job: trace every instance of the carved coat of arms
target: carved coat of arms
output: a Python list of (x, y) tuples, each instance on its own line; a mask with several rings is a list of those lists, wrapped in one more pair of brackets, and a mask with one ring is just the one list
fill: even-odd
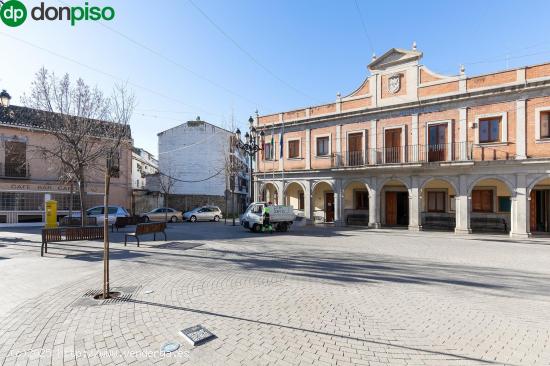
[(397, 93), (400, 90), (401, 86), (401, 76), (400, 74), (397, 74), (390, 76), (388, 80), (388, 91), (393, 94)]

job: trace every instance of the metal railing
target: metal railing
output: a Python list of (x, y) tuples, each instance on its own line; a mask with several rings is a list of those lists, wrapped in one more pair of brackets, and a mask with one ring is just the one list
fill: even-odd
[(24, 164), (16, 163), (9, 163), (1, 164), (0, 162), (0, 177), (7, 178), (30, 178), (30, 167), (28, 163), (22, 163)]

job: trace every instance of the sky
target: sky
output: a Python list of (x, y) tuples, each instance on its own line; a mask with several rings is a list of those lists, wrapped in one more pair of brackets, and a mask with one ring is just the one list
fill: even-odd
[[(101, 22), (81, 22), (72, 27), (67, 21), (34, 21), (29, 18), (21, 27), (11, 28), (0, 22), (0, 89), (6, 89), (12, 96), (12, 104), (20, 105), (22, 94), (30, 91), (34, 74), (43, 66), (59, 75), (67, 73), (74, 79), (80, 78), (110, 94), (115, 83), (126, 82), (134, 92), (138, 103), (131, 123), (134, 145), (157, 154), (157, 133), (198, 117), (221, 127), (246, 129), (248, 117), (258, 110), (261, 115), (335, 101), (337, 92), (345, 95), (357, 88), (368, 75), (367, 66), (374, 52), (378, 57), (393, 47), (410, 49), (414, 40), (424, 56), (420, 62), (439, 74), (457, 75), (463, 63), (469, 76), (525, 65), (550, 62), (550, 24), (544, 16), (550, 12), (550, 1), (475, 0), (449, 1), (285, 0), (180, 0), (176, 1), (110, 0), (88, 0), (90, 6), (112, 6), (116, 13), (114, 20)], [(84, 0), (43, 0), (46, 6), (84, 6)], [(41, 1), (23, 1), (29, 10)]]

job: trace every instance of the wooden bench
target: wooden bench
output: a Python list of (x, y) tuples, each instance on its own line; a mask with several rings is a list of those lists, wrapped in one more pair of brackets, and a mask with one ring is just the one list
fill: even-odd
[(446, 230), (450, 230), (454, 229), (456, 225), (456, 221), (455, 216), (447, 213), (430, 213), (428, 214), (424, 213), (422, 219), (422, 229)]
[(139, 236), (147, 234), (153, 234), (156, 241), (156, 233), (164, 233), (164, 240), (168, 240), (165, 232), (166, 226), (166, 222), (159, 222), (157, 223), (143, 223), (137, 224), (135, 233), (125, 233), (125, 247), (127, 244), (127, 240), (129, 236), (136, 238), (137, 242), (138, 248), (140, 244)]
[[(81, 227), (81, 218), (79, 217), (70, 217), (66, 216), (60, 219), (60, 226), (63, 227)], [(95, 217), (87, 217), (85, 221), (87, 226), (97, 226), (97, 218)]]
[(508, 232), (508, 227), (507, 223), (505, 219), (501, 217), (490, 216), (486, 217), (482, 216), (474, 216), (476, 217), (471, 217), (470, 224), (472, 231), (499, 231)]
[(349, 214), (346, 219), (347, 226), (348, 225), (368, 225), (369, 219), (368, 215), (366, 214)]
[(143, 217), (138, 216), (133, 216), (129, 217), (117, 217), (115, 222), (111, 226), (111, 231), (113, 232), (116, 227), (117, 233), (119, 229), (119, 228), (123, 228), (129, 225), (136, 225), (145, 222)]
[(102, 239), (104, 238), (103, 226), (91, 226), (89, 227), (75, 227), (53, 228), (46, 228), (42, 229), (42, 234), (41, 257), (47, 252), (49, 242), (73, 241)]

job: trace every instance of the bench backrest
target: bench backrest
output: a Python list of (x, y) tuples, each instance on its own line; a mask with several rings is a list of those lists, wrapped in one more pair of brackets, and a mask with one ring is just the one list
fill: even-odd
[(166, 223), (164, 222), (160, 222), (158, 223), (142, 223), (137, 225), (136, 230), (136, 235), (151, 233), (161, 232), (165, 231), (166, 227)]
[(85, 240), (100, 239), (104, 237), (104, 227), (93, 226), (91, 227), (78, 227), (56, 228), (42, 229), (42, 236), (43, 240), (47, 242), (60, 241), (68, 241)]
[[(81, 226), (81, 218), (79, 217), (72, 217), (64, 216), (60, 221), (60, 225), (63, 226)], [(93, 226), (97, 225), (97, 218), (95, 217), (86, 217), (86, 225)]]
[(85, 240), (98, 239), (103, 238), (104, 228), (102, 227), (75, 227), (71, 228), (66, 228), (65, 236), (67, 241), (76, 240)]

